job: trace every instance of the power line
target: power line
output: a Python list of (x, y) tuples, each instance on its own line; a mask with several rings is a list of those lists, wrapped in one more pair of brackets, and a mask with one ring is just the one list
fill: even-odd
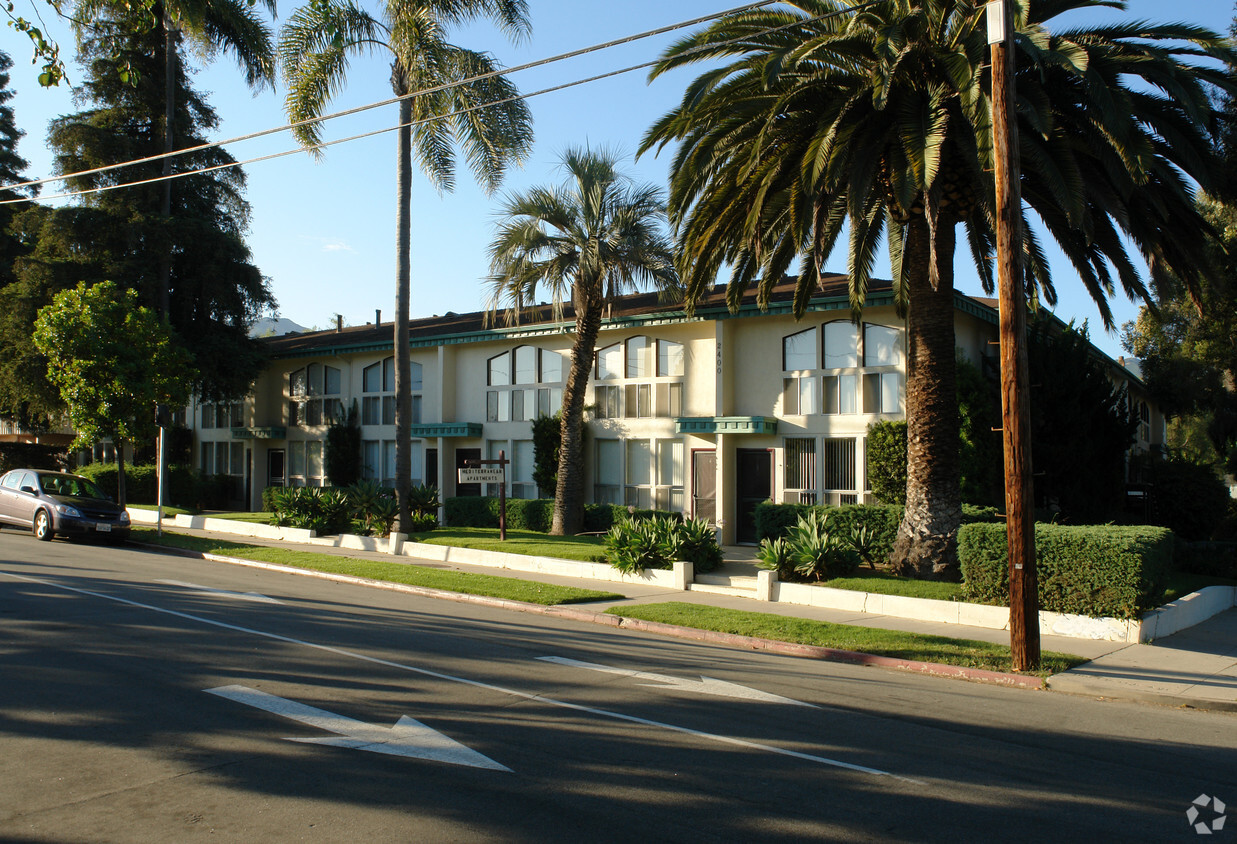
[[(610, 41), (511, 68), (495, 71), (320, 117), (301, 121), (233, 138), (92, 169), (3, 187), (0, 190), (10, 190), (104, 172), (231, 144), (290, 130), (298, 126), (325, 121), (396, 103), (403, 99), (450, 89), (481, 80), (542, 66), (683, 28), (736, 13), (771, 5), (781, 0), (762, 0), (744, 6)], [(243, 160), (154, 177), (147, 179), (67, 192), (39, 197), (43, 200), (67, 198), (150, 184), (254, 164), (363, 139), (447, 118), (451, 115), (436, 115), (427, 118), (321, 143)], [(453, 113), (466, 113), (559, 91), (652, 67), (660, 63), (658, 59), (527, 93), (479, 104)], [(867, 0), (852, 6), (764, 30), (758, 34), (768, 34), (860, 10), (875, 4), (879, 0)], [(713, 49), (753, 37), (750, 33), (737, 38), (705, 45), (685, 51), (681, 56)], [(12, 200), (0, 200), (0, 205), (34, 201), (26, 197)]]
[(3, 186), (0, 190), (13, 190), (105, 172), (246, 141), (294, 129), (304, 125), (320, 123), (397, 103), (403, 99), (439, 92), (495, 77), (512, 74), (663, 34), (728, 15), (750, 10), (773, 4), (780, 0), (762, 0), (754, 3), (587, 47), (510, 68), (488, 72), (453, 82), (427, 88), (346, 110), (290, 123), (240, 136), (81, 171)]

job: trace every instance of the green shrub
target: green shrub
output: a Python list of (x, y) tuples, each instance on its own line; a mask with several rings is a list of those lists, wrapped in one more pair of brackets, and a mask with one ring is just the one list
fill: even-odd
[(459, 496), (445, 499), (444, 503), (446, 524), (451, 527), (498, 528), (498, 502), (496, 498), (473, 496)]
[(1, 442), (0, 447), (0, 475), (15, 468), (29, 468), (49, 470), (59, 470), (67, 458), (67, 447), (15, 442)]
[(644, 569), (670, 569), (675, 561), (691, 562), (696, 572), (709, 572), (721, 564), (722, 554), (711, 525), (704, 520), (687, 520), (666, 515), (627, 519), (611, 527), (604, 539), (605, 561), (623, 573), (637, 573)]
[[(1071, 526), (1036, 524), (1035, 537), (1040, 609), (1099, 617), (1137, 618), (1141, 612), (1152, 607), (1162, 592), (1172, 563), (1173, 535), (1166, 529), (1148, 526)], [(958, 549), (966, 599), (996, 605), (1008, 605), (1008, 559), (1004, 524), (965, 524), (958, 533)]]
[(834, 518), (835, 510), (817, 510), (810, 512), (800, 519), (784, 538), (762, 540), (757, 556), (762, 567), (778, 570), (779, 579), (789, 581), (822, 581), (854, 574), (861, 560), (855, 541), (855, 526)]
[[(193, 509), (202, 507), (207, 484), (190, 467), (182, 465), (170, 465), (166, 468), (164, 499), (164, 505)], [(126, 498), (128, 502), (140, 504), (156, 504), (158, 497), (157, 481), (158, 473), (156, 464), (140, 464), (126, 467)], [(77, 473), (94, 481), (103, 491), (114, 499), (118, 496), (118, 472), (116, 463), (96, 463), (78, 469)]]
[(879, 501), (889, 504), (905, 505), (907, 474), (907, 423), (903, 421), (882, 421), (869, 424), (865, 450), (869, 483), (873, 493)]
[(266, 486), (262, 492), (262, 508), (264, 512), (273, 512), (275, 508), (275, 496), (285, 487), (279, 486)]
[(1215, 577), (1237, 580), (1237, 542), (1230, 541), (1216, 542), (1185, 542), (1178, 539), (1174, 552), (1174, 568), (1181, 571)]
[(1175, 458), (1155, 462), (1152, 467), (1151, 512), (1154, 523), (1169, 528), (1182, 539), (1194, 541), (1211, 539), (1218, 527), (1223, 524), (1231, 501), (1227, 487), (1210, 466), (1200, 465), (1184, 459)]
[(272, 524), (315, 531), (319, 535), (330, 535), (348, 532), (352, 529), (352, 508), (345, 491), (330, 488), (291, 487), (280, 490), (272, 496), (275, 509), (271, 519)]

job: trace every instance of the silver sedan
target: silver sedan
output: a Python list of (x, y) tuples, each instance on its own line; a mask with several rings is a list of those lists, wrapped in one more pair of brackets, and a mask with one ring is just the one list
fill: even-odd
[(0, 477), (0, 526), (11, 526), (28, 529), (40, 540), (49, 541), (57, 535), (72, 537), (96, 536), (119, 544), (129, 537), (130, 521), (128, 513), (108, 497), (91, 480), (72, 474), (31, 469), (15, 469)]

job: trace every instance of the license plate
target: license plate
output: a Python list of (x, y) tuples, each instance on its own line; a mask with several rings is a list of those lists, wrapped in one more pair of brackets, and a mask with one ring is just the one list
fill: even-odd
[(111, 524), (101, 523), (97, 523), (95, 529), (99, 532), (111, 532), (112, 528)]

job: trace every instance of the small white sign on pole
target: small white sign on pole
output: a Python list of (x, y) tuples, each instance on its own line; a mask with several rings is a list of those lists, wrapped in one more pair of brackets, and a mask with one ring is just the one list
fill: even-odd
[(481, 468), (459, 468), (458, 473), (458, 482), (462, 484), (485, 483), (499, 484), (504, 483), (503, 470), (498, 468), (479, 467)]

